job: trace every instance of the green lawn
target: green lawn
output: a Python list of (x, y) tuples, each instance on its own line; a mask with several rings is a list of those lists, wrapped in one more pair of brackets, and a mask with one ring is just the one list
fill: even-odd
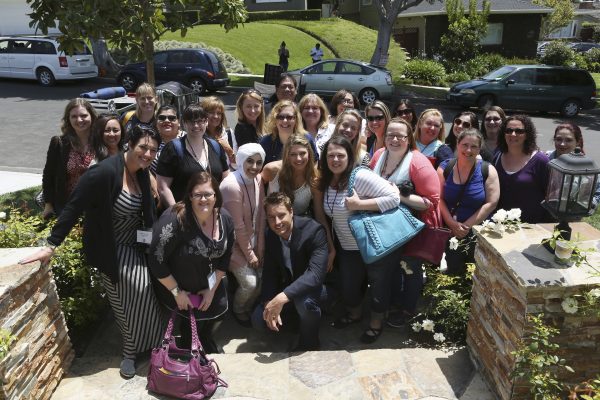
[[(369, 61), (376, 43), (377, 31), (349, 21), (335, 18), (318, 21), (275, 21), (247, 23), (227, 32), (218, 25), (202, 25), (189, 29), (186, 37), (181, 38), (179, 32), (168, 32), (163, 35), (162, 40), (173, 40), (197, 42), (202, 42), (208, 45), (220, 48), (224, 51), (229, 53), (241, 61), (255, 74), (263, 74), (265, 63), (278, 64), (277, 51), (282, 40), (285, 41), (290, 52), (289, 69), (301, 68), (311, 63), (309, 52), (317, 41), (321, 41), (324, 52), (324, 58), (333, 58), (337, 52), (339, 57), (365, 61)], [(397, 44), (393, 43), (390, 49), (390, 59), (387, 68), (391, 70), (394, 76), (399, 75), (400, 67), (405, 59), (403, 51)], [(334, 52), (328, 46), (330, 45), (335, 48)]]
[(592, 76), (596, 83), (596, 87), (599, 88), (600, 88), (600, 73), (591, 73)]

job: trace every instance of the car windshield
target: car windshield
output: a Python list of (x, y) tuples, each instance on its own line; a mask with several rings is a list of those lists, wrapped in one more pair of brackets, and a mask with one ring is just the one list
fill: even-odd
[(500, 80), (507, 76), (511, 73), (517, 68), (514, 67), (504, 66), (489, 73), (482, 78), (482, 79), (487, 80)]

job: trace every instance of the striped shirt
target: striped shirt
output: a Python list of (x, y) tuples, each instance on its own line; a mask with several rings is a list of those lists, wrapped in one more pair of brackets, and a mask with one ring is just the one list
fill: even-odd
[[(366, 169), (360, 169), (357, 173), (355, 179), (354, 188), (360, 199), (368, 199), (375, 198), (380, 211), (384, 212), (396, 207), (400, 204), (400, 198), (398, 193), (391, 184), (371, 171)], [(346, 207), (346, 201), (347, 190), (338, 190), (328, 187), (324, 197), (324, 204), (325, 212), (332, 220), (333, 228), (344, 250), (359, 250), (356, 241), (350, 230), (348, 223), (348, 218), (353, 212)]]

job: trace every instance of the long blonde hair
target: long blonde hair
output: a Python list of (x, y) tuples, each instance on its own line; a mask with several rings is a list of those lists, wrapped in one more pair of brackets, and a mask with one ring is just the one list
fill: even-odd
[[(149, 96), (153, 97), (155, 101), (155, 107), (154, 112), (158, 107), (158, 101), (156, 92), (154, 87), (148, 83), (144, 82), (136, 90), (135, 94), (137, 99), (138, 98)], [(139, 117), (141, 110), (139, 105), (136, 100), (136, 107), (135, 114)]]
[(294, 197), (293, 170), (289, 160), (289, 152), (291, 151), (292, 147), (296, 145), (304, 147), (308, 153), (308, 161), (304, 173), (304, 180), (311, 188), (316, 188), (317, 184), (317, 172), (315, 164), (315, 157), (310, 143), (304, 135), (292, 135), (284, 145), (282, 152), (282, 161), (281, 168), (279, 172), (279, 182), (280, 190), (290, 197), (293, 201)]
[(358, 122), (359, 130), (356, 135), (355, 138), (350, 141), (352, 145), (355, 158), (355, 164), (359, 164), (362, 162), (363, 152), (362, 144), (360, 139), (361, 133), (362, 123), (363, 119), (358, 111), (354, 109), (347, 109), (340, 113), (336, 118), (336, 122), (332, 136), (343, 135), (338, 132), (342, 122), (344, 116), (348, 115), (354, 117)]
[(299, 109), (296, 104), (291, 101), (287, 100), (283, 100), (275, 104), (270, 112), (266, 128), (266, 132), (270, 133), (273, 140), (277, 139), (279, 134), (276, 122), (277, 122), (277, 116), (282, 109), (286, 107), (292, 107), (294, 111), (295, 119), (294, 123), (294, 127), (292, 135), (301, 134), (305, 134), (306, 132), (303, 126)]

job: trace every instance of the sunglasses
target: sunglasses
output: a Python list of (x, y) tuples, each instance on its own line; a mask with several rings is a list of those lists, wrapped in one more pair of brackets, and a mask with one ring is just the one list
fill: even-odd
[(467, 129), (471, 127), (471, 123), (468, 121), (462, 121), (462, 120), (458, 118), (454, 120), (454, 124), (458, 126), (462, 126), (463, 128)]
[(296, 118), (296, 116), (294, 115), (286, 115), (280, 114), (276, 116), (276, 119), (281, 121), (286, 120), (295, 120)]
[(248, 89), (242, 93), (245, 95), (250, 94), (257, 94), (262, 97), (262, 93), (259, 91), (255, 89)]
[(376, 121), (380, 121), (384, 120), (385, 116), (383, 115), (377, 115), (375, 116), (367, 116), (366, 119), (371, 122)]
[(504, 133), (507, 134), (511, 135), (510, 134), (514, 133), (518, 135), (522, 135), (526, 133), (526, 130), (522, 128), (505, 128)]
[(177, 120), (178, 119), (177, 116), (173, 115), (158, 115), (157, 118), (159, 121), (163, 122), (167, 120), (168, 120), (171, 122), (173, 122)]
[(400, 110), (396, 110), (396, 115), (398, 116), (407, 115), (411, 115), (413, 113), (413, 109), (411, 108), (405, 108), (407, 109)]

